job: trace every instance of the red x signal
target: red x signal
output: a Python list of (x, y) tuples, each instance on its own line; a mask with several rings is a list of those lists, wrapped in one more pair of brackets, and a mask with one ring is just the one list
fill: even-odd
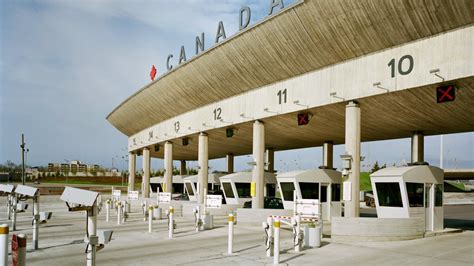
[(437, 99), (437, 103), (441, 103), (453, 101), (455, 100), (455, 97), (456, 89), (454, 85), (450, 85), (448, 86), (438, 87), (436, 91)]
[(150, 72), (150, 77), (153, 82), (157, 73), (157, 71), (154, 65), (153, 64)]
[(304, 113), (302, 114), (298, 114), (297, 116), (298, 122), (298, 126), (306, 125), (308, 124), (310, 119), (310, 115), (308, 113)]

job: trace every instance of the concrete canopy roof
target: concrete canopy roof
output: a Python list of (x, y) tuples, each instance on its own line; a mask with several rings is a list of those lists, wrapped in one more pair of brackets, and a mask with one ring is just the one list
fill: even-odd
[[(423, 131), (425, 135), (432, 135), (474, 131), (474, 108), (472, 108), (472, 99), (474, 99), (474, 76), (454, 82), (460, 88), (456, 101), (441, 104), (437, 103), (433, 93), (438, 85), (434, 85), (387, 93), (358, 100), (361, 108), (361, 141), (371, 141), (402, 138), (410, 137), (413, 131)], [(270, 117), (262, 120), (265, 125), (265, 144), (267, 148), (273, 148), (277, 151), (320, 146), (327, 140), (332, 140), (335, 145), (344, 143), (345, 133), (345, 103), (342, 102), (306, 110), (313, 115), (309, 124), (305, 126), (297, 126), (297, 112)], [(205, 132), (209, 135), (209, 159), (223, 158), (231, 152), (236, 156), (250, 154), (252, 150), (252, 142), (253, 122), (247, 122), (231, 126), (236, 129), (233, 138), (227, 138), (225, 128), (211, 129)], [(178, 160), (197, 160), (198, 150), (198, 133), (189, 136), (189, 145), (183, 146), (180, 138), (173, 141), (173, 159)], [(163, 158), (163, 147), (156, 153), (151, 146), (151, 157)]]
[[(165, 74), (130, 97), (108, 115), (107, 120), (125, 135), (130, 136), (148, 127), (175, 116), (195, 109), (201, 106), (242, 93), (246, 91), (367, 54), (474, 23), (474, 0), (441, 0), (423, 1), (361, 0), (357, 1), (345, 0), (306, 0), (244, 31), (243, 31)], [(289, 118), (284, 116), (276, 124)], [(331, 112), (337, 112), (337, 106)], [(343, 118), (336, 116), (335, 120)], [(248, 145), (245, 141), (241, 145)]]

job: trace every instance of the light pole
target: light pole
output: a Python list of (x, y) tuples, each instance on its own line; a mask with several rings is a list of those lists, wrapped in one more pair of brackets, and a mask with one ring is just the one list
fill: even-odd
[(21, 139), (21, 144), (20, 146), (22, 150), (22, 185), (25, 185), (25, 151), (26, 143), (24, 141), (24, 135), (22, 132)]

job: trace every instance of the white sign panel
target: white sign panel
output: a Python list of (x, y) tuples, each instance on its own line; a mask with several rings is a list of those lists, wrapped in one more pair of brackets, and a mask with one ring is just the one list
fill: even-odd
[(139, 200), (139, 191), (128, 191), (128, 199), (131, 200)]
[(207, 195), (206, 198), (206, 208), (215, 208), (220, 209), (222, 205), (222, 195)]
[(121, 195), (121, 190), (113, 190), (112, 193), (113, 198), (118, 199), (120, 199)]
[(299, 199), (297, 200), (296, 201), (296, 214), (303, 216), (310, 217), (319, 217), (320, 215), (319, 200), (305, 199)]
[(343, 183), (343, 200), (346, 201), (351, 201), (351, 192), (352, 188), (351, 183), (350, 181), (346, 181), (344, 182)]
[(170, 203), (171, 201), (171, 193), (167, 192), (161, 192), (157, 193), (158, 204), (159, 203)]

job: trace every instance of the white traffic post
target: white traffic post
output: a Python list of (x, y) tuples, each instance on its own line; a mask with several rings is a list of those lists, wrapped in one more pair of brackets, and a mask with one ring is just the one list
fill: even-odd
[(122, 209), (121, 206), (121, 202), (119, 201), (118, 200), (116, 204), (117, 208), (117, 224), (119, 225), (121, 224), (122, 216), (122, 212), (121, 214)]
[(173, 238), (174, 232), (174, 209), (171, 205), (169, 208), (169, 237), (170, 239)]
[(228, 215), (228, 255), (232, 255), (233, 253), (233, 242), (234, 224), (234, 217), (232, 213)]
[(18, 248), (18, 266), (25, 266), (26, 264), (26, 252), (27, 240), (27, 236), (24, 234), (19, 234), (18, 236), (17, 234)]
[(89, 242), (87, 248), (87, 257), (86, 255), (87, 261), (87, 266), (95, 266), (96, 254), (96, 246), (98, 245), (97, 228), (97, 208), (96, 204), (94, 204), (91, 210), (87, 211), (88, 217), (87, 226), (87, 230), (89, 238), (88, 240)]
[(296, 215), (294, 218), (296, 223), (296, 229), (295, 243), (295, 252), (300, 252), (301, 250), (301, 241), (300, 237), (301, 227), (301, 217), (300, 215)]
[(266, 257), (271, 257), (273, 254), (273, 245), (274, 241), (273, 236), (273, 219), (270, 215), (267, 219), (267, 223), (268, 227), (267, 231), (268, 235), (267, 243), (266, 243), (268, 248), (267, 249)]
[(274, 226), (274, 264), (278, 265), (280, 262), (280, 249), (280, 219), (278, 218), (276, 218), (273, 224)]
[(17, 199), (16, 195), (13, 195), (12, 204), (12, 231), (16, 231), (16, 224), (17, 212), (16, 214), (17, 206)]
[(8, 246), (9, 232), (9, 228), (7, 224), (3, 224), (1, 225), (0, 226), (0, 266), (6, 266), (8, 262)]
[(108, 199), (106, 201), (106, 222), (109, 222), (110, 218), (110, 207), (111, 201), (112, 200)]
[(33, 199), (33, 235), (34, 249), (37, 250), (39, 246), (39, 221), (40, 217), (39, 212), (39, 196), (35, 196)]
[(125, 212), (126, 205), (126, 201), (122, 201), (121, 208), (121, 215), (122, 213), (121, 217), (122, 215), (121, 219), (122, 217), (121, 223), (125, 223), (126, 221), (126, 210)]
[(152, 228), (153, 212), (153, 207), (151, 204), (148, 208), (148, 232), (151, 233), (152, 233)]
[(12, 197), (9, 193), (7, 196), (7, 206), (8, 220), (12, 219), (11, 218), (11, 203), (12, 199), (11, 199)]

